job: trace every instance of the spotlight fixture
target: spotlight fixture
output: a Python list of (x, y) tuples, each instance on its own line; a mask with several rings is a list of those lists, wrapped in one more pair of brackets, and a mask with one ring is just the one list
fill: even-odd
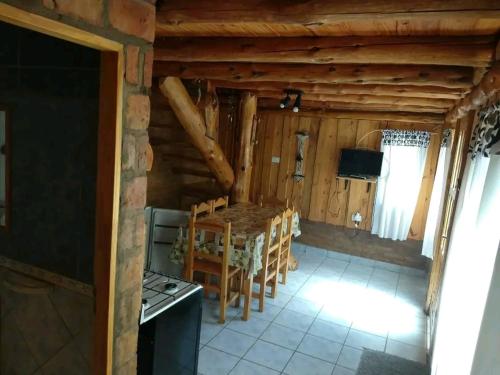
[(292, 109), (295, 113), (299, 111), (301, 104), (301, 97), (303, 93), (303, 92), (299, 90), (289, 89), (284, 91), (285, 97), (280, 101), (279, 106), (282, 109), (287, 108), (289, 105), (291, 101), (291, 96), (296, 95), (296, 97), (293, 108)]
[(282, 109), (287, 108), (291, 100), (289, 93), (287, 91), (286, 97), (280, 101), (280, 108)]
[(302, 93), (298, 93), (292, 110), (293, 110), (294, 114), (295, 113), (299, 112), (301, 104), (301, 97)]

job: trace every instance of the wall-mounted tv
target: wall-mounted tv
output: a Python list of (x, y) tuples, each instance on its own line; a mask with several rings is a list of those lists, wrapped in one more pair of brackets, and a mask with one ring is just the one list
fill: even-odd
[(366, 178), (376, 177), (380, 176), (383, 158), (383, 152), (374, 151), (357, 149), (342, 149), (338, 171), (338, 175), (343, 177)]

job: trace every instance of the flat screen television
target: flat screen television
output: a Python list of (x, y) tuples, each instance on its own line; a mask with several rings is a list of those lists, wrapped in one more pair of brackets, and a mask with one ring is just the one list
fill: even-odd
[(383, 158), (383, 152), (374, 151), (357, 149), (342, 149), (338, 171), (338, 175), (344, 177), (367, 178), (380, 176)]

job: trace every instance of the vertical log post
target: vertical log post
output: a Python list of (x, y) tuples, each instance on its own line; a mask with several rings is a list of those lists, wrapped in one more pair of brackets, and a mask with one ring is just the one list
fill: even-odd
[(240, 105), (240, 114), (241, 124), (239, 144), (239, 153), (235, 171), (235, 182), (233, 186), (233, 200), (236, 202), (249, 202), (251, 177), (253, 164), (253, 135), (255, 131), (256, 122), (257, 98), (253, 93), (246, 92), (242, 94)]

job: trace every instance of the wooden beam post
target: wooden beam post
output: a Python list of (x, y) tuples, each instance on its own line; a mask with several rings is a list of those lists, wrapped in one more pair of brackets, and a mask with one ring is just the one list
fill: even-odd
[(239, 154), (236, 166), (236, 174), (235, 183), (233, 187), (233, 200), (236, 202), (249, 202), (251, 180), (253, 164), (253, 146), (256, 123), (257, 97), (252, 93), (246, 92), (242, 94), (240, 105), (240, 114), (241, 124), (239, 146)]
[(206, 135), (206, 127), (205, 118), (193, 102), (182, 82), (179, 78), (173, 77), (167, 77), (161, 80), (159, 86), (161, 91), (166, 98), (181, 124), (188, 134), (194, 146), (198, 149), (205, 160), (208, 167), (224, 190), (229, 191), (233, 185), (234, 179), (233, 171), (230, 165), (226, 159), (222, 150), (216, 141)]
[(471, 111), (479, 108), (500, 91), (500, 62), (497, 62), (483, 78), (479, 84), (463, 99), (459, 101), (457, 105), (449, 111), (446, 117), (446, 123), (453, 123), (467, 115)]

